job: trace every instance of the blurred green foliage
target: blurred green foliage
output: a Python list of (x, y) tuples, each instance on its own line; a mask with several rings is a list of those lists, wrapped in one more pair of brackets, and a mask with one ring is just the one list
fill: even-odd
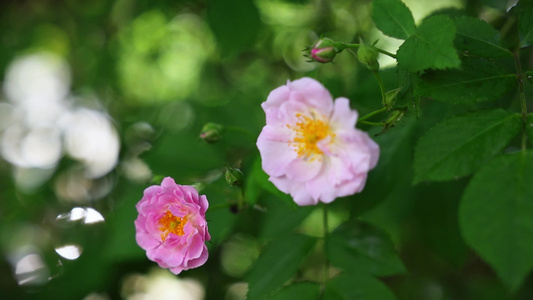
[[(466, 165), (465, 179), (446, 174), (445, 182), (412, 182), (432, 179), (431, 172), (416, 173), (432, 164), (414, 159), (414, 152), (430, 153), (438, 136), (428, 134), (450, 126), (472, 130), (471, 119), (444, 119), (481, 108), (519, 109), (518, 96), (513, 93), (516, 84), (508, 42), (520, 36), (521, 46), (531, 45), (532, 19), (520, 16), (531, 10), (529, 1), (519, 1), (518, 24), (510, 23), (501, 0), (465, 0), (463, 10), (450, 9), (447, 15), (417, 20), (399, 2), (393, 7), (408, 28), (400, 32), (386, 23), (389, 1), (375, 0), (381, 9), (373, 21), (371, 0), (259, 0), (203, 1), (91, 0), (1, 1), (0, 6), (0, 81), (5, 82), (14, 60), (36, 53), (51, 53), (65, 60), (70, 68), (69, 105), (97, 109), (111, 119), (121, 145), (115, 168), (98, 177), (74, 177), (81, 164), (76, 157), (63, 154), (56, 165), (40, 168), (19, 166), (4, 158), (0, 160), (0, 289), (3, 299), (118, 299), (134, 295), (143, 284), (131, 282), (132, 275), (148, 276), (155, 265), (135, 243), (135, 206), (146, 187), (169, 175), (180, 184), (194, 184), (209, 200), (210, 258), (205, 266), (178, 275), (202, 283), (206, 299), (243, 299), (232, 294), (237, 284), (249, 280), (252, 299), (270, 294), (273, 299), (293, 299), (294, 295), (326, 299), (531, 299), (533, 292), (530, 237), (514, 234), (512, 213), (498, 220), (498, 212), (505, 209), (506, 187), (518, 181), (502, 181), (492, 194), (483, 185), (499, 175), (481, 168), (460, 203), (470, 172), (484, 164)], [(323, 35), (344, 42), (359, 42), (359, 37), (395, 53), (399, 46), (398, 40), (382, 35), (372, 22), (386, 34), (407, 40), (398, 51), (399, 64), (417, 75), (395, 68), (386, 68), (387, 60), (380, 56), (380, 75), (387, 91), (399, 88), (394, 107), (405, 107), (408, 112), (393, 128), (374, 138), (381, 148), (380, 164), (370, 174), (363, 193), (338, 199), (328, 207), (331, 237), (322, 240), (322, 207), (298, 207), (268, 181), (254, 143), (265, 121), (260, 105), (271, 90), (289, 80), (307, 76), (318, 78), (335, 97), (346, 96), (361, 116), (381, 107), (381, 93), (373, 74), (346, 50), (331, 64), (319, 65), (306, 62), (302, 50)], [(480, 226), (492, 221), (508, 234), (495, 238), (511, 260), (516, 249), (529, 258), (512, 260), (518, 271), (512, 270), (485, 244), (475, 251), (468, 247), (459, 229), (459, 220), (466, 229), (466, 237), (475, 242)], [(500, 119), (513, 128), (501, 131), (497, 152), (510, 143), (509, 152), (520, 148), (520, 141), (513, 139), (518, 116), (504, 113)], [(228, 127), (217, 144), (207, 144), (198, 137), (203, 125), (211, 121)], [(517, 155), (495, 161), (499, 169), (512, 168), (518, 179), (530, 176), (531, 162), (519, 165)], [(96, 209), (106, 221), (93, 223), (72, 217), (74, 207)], [(10, 105), (5, 86), (0, 102), (0, 132), (8, 131)], [(227, 167), (243, 170), (244, 188), (227, 185), (223, 177)], [(531, 211), (530, 187), (524, 182), (519, 185), (521, 214)], [(55, 250), (62, 245), (78, 245), (79, 258), (67, 259)], [(319, 286), (324, 274), (324, 257), (330, 257), (332, 279), (323, 292)], [(476, 215), (481, 193), (489, 203), (495, 216)], [(505, 286), (492, 268), (477, 253), (493, 258), (490, 262), (509, 275)], [(39, 259), (31, 264), (26, 275), (20, 262), (24, 258)], [(488, 132), (479, 138), (491, 146), (495, 135)], [(422, 11), (426, 1), (404, 1)], [(380, 133), (381, 128), (360, 125), (372, 135)], [(376, 278), (354, 270), (364, 264)], [(439, 71), (423, 69), (457, 67), (461, 63), (468, 68)], [(425, 51), (443, 51), (442, 56), (424, 57)], [(475, 157), (479, 144), (467, 140)], [(472, 54), (459, 60), (455, 49)], [(418, 39), (428, 39), (425, 48), (418, 48)], [(453, 2), (441, 1), (443, 10)], [(529, 47), (522, 56), (532, 58)], [(81, 188), (83, 196), (71, 196)], [(413, 164), (423, 165), (415, 173)], [(435, 13), (426, 10), (423, 17)], [(500, 110), (491, 111), (500, 118)], [(528, 127), (531, 142), (533, 131)], [(281, 288), (288, 281), (294, 284)]]

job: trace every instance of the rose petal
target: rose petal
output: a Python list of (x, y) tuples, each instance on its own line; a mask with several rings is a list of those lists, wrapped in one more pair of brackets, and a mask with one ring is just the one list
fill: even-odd
[[(297, 158), (297, 153), (291, 149), (288, 142), (284, 141), (278, 141), (268, 138), (276, 138), (270, 127), (265, 127), (258, 139), (257, 146), (263, 159), (262, 162), (263, 162), (262, 166), (264, 171), (271, 176), (279, 176), (284, 174), (286, 166), (292, 161)], [(284, 139), (280, 136), (281, 139)]]
[(287, 178), (295, 182), (303, 182), (308, 181), (314, 178), (319, 173), (322, 168), (323, 164), (322, 160), (317, 158), (305, 160), (305, 159), (300, 158), (292, 161), (286, 166), (285, 174)]
[(342, 197), (355, 194), (356, 193), (358, 193), (362, 191), (365, 185), (367, 177), (367, 173), (365, 172), (366, 173), (355, 174), (353, 180), (347, 181), (337, 186), (337, 192), (339, 197)]
[(305, 77), (291, 82), (287, 84), (292, 93), (297, 93), (302, 95), (298, 99), (305, 104), (317, 109), (320, 113), (325, 115), (330, 116), (333, 106), (333, 101), (331, 95), (327, 89), (320, 83), (312, 78)]
[(330, 184), (326, 177), (318, 177), (314, 180), (310, 181), (306, 183), (306, 188), (309, 193), (313, 199), (316, 199), (316, 202), (312, 204), (317, 204), (319, 200), (320, 201), (328, 203), (333, 201), (336, 197), (336, 188), (334, 185)]
[(208, 257), (208, 251), (206, 246), (204, 245), (201, 253), (199, 257), (195, 259), (189, 260), (187, 263), (187, 268), (194, 268), (198, 267), (202, 265), (207, 261)]
[[(297, 123), (301, 121), (299, 117), (304, 115), (311, 116), (311, 112), (308, 106), (304, 104), (297, 101), (288, 101), (281, 104), (279, 111), (280, 121), (276, 124), (267, 124), (273, 126), (280, 127), (284, 127), (293, 126)], [(299, 94), (292, 94), (296, 96)]]
[(174, 180), (174, 179), (170, 177), (166, 177), (162, 180), (161, 185), (161, 187), (165, 188), (169, 187), (171, 188), (175, 188), (177, 185)]
[(369, 168), (372, 169), (376, 166), (379, 158), (380, 153), (380, 149), (378, 144), (369, 137), (368, 134), (363, 132), (362, 134), (362, 138), (367, 146), (368, 147), (368, 151), (370, 154), (370, 159)]
[(353, 173), (346, 162), (338, 157), (332, 156), (328, 158), (327, 167), (324, 172), (324, 178), (327, 178), (327, 181), (330, 185), (335, 186), (349, 180), (352, 180), (354, 177)]
[(184, 268), (180, 266), (176, 267), (170, 267), (169, 269), (173, 274), (178, 275), (183, 271), (184, 271)]
[(187, 255), (188, 261), (194, 259), (198, 258), (201, 254), (203, 250), (204, 245), (205, 245), (201, 237), (202, 236), (195, 235), (193, 236), (192, 236), (189, 242), (189, 246)]
[(356, 111), (350, 109), (349, 100), (346, 98), (337, 98), (335, 101), (333, 114), (330, 121), (330, 126), (343, 129), (347, 128), (351, 128), (355, 127), (358, 115)]
[[(136, 230), (136, 240), (140, 247), (146, 250), (146, 254), (149, 259), (155, 262), (161, 267), (168, 268), (175, 274), (187, 269), (190, 261), (194, 261), (191, 265), (198, 266), (204, 263), (207, 257), (205, 241), (210, 239), (205, 218), (205, 213), (209, 205), (206, 196), (200, 196), (194, 187), (177, 185), (171, 177), (165, 177), (160, 186), (151, 186), (146, 189), (143, 197), (136, 206), (140, 213), (134, 223)], [(183, 218), (189, 217), (183, 228), (184, 234), (180, 235), (178, 231), (172, 232), (170, 221), (161, 222), (161, 220), (169, 211), (174, 216)], [(198, 260), (199, 256), (203, 259)]]
[(269, 181), (270, 181), (281, 191), (288, 194), (290, 191), (292, 185), (292, 181), (287, 178), (286, 176), (282, 176), (276, 177), (271, 176), (270, 178), (269, 176)]
[(149, 234), (137, 233), (136, 236), (136, 242), (144, 249), (152, 249), (160, 245), (160, 241), (159, 241)]
[(205, 214), (209, 206), (209, 202), (207, 201), (207, 197), (205, 195), (201, 195), (199, 198), (199, 204), (201, 208), (200, 212), (198, 212), (202, 215), (206, 215)]
[(337, 98), (334, 102), (328, 90), (317, 81), (310, 78), (301, 78), (273, 91), (262, 106), (266, 114), (266, 124), (258, 138), (257, 144), (262, 160), (262, 167), (269, 176), (269, 180), (281, 191), (290, 194), (298, 205), (314, 205), (320, 201), (328, 203), (336, 198), (359, 192), (364, 188), (367, 172), (377, 164), (379, 153), (379, 146), (364, 132), (355, 128), (358, 116), (357, 111), (350, 109), (350, 101), (346, 98)]
[(261, 106), (264, 108), (262, 109), (279, 108), (280, 104), (288, 100), (290, 96), (290, 89), (286, 86), (285, 85), (277, 88), (270, 92), (265, 103), (264, 101)]
[(314, 205), (318, 204), (318, 198), (314, 198), (309, 192), (306, 188), (306, 184), (305, 183), (301, 183), (299, 184), (293, 184), (291, 187), (291, 191), (290, 193), (296, 203), (301, 206)]

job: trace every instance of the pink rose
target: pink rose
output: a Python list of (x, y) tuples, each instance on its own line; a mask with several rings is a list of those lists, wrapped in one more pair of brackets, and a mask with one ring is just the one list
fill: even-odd
[(313, 205), (319, 202), (331, 203), (335, 198), (351, 195), (363, 190), (368, 172), (376, 166), (379, 155), (379, 146), (364, 132), (355, 128), (358, 115), (356, 111), (350, 109), (349, 100), (345, 98), (337, 98), (334, 102), (329, 92), (316, 80), (309, 78), (301, 78), (273, 90), (262, 105), (266, 115), (266, 124), (258, 138), (257, 145), (262, 158), (262, 168), (270, 176), (269, 180), (280, 190), (291, 195), (298, 205)]
[(209, 204), (204, 194), (200, 196), (194, 187), (178, 185), (171, 177), (165, 177), (160, 186), (151, 186), (145, 189), (142, 199), (137, 203), (136, 207), (139, 213), (138, 217), (135, 221), (136, 233), (136, 240), (139, 246), (146, 250), (149, 259), (158, 263), (161, 268), (169, 268), (174, 274), (179, 274), (181, 271), (201, 266), (207, 261), (208, 251), (205, 242), (210, 240), (205, 214)]

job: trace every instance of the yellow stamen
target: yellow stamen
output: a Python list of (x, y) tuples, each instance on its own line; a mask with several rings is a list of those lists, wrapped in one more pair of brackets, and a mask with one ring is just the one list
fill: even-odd
[(296, 116), (300, 121), (293, 126), (289, 125), (286, 126), (296, 132), (296, 136), (289, 143), (295, 150), (299, 157), (303, 157), (306, 159), (314, 160), (314, 156), (324, 154), (317, 146), (317, 142), (325, 138), (329, 135), (332, 139), (336, 135), (330, 131), (329, 125), (320, 119), (316, 118), (315, 114), (312, 113), (312, 117), (310, 117), (299, 113)]
[(183, 228), (188, 220), (187, 216), (182, 218), (175, 216), (168, 210), (164, 216), (159, 219), (159, 223), (160, 225), (159, 230), (161, 231), (161, 235), (162, 241), (165, 241), (168, 235), (168, 234), (172, 233), (181, 236), (185, 234)]

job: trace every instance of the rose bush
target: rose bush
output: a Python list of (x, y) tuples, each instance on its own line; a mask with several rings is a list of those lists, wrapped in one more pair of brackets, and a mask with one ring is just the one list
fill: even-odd
[(337, 98), (334, 102), (328, 90), (317, 81), (310, 78), (301, 78), (273, 90), (262, 105), (266, 115), (266, 123), (256, 142), (262, 158), (262, 168), (270, 176), (269, 180), (280, 190), (291, 195), (298, 205), (314, 205), (320, 201), (328, 204), (338, 197), (347, 196), (363, 190), (369, 170), (376, 166), (379, 155), (379, 146), (364, 132), (355, 128), (358, 113), (350, 108), (348, 98)]
[(143, 197), (136, 205), (139, 214), (135, 222), (137, 243), (145, 250), (149, 259), (158, 263), (160, 267), (170, 269), (175, 275), (184, 270), (201, 266), (207, 261), (208, 251), (205, 242), (210, 240), (205, 214), (209, 205), (206, 196), (198, 194), (194, 187), (179, 185), (170, 177), (165, 177), (160, 186), (154, 185), (145, 189)]

